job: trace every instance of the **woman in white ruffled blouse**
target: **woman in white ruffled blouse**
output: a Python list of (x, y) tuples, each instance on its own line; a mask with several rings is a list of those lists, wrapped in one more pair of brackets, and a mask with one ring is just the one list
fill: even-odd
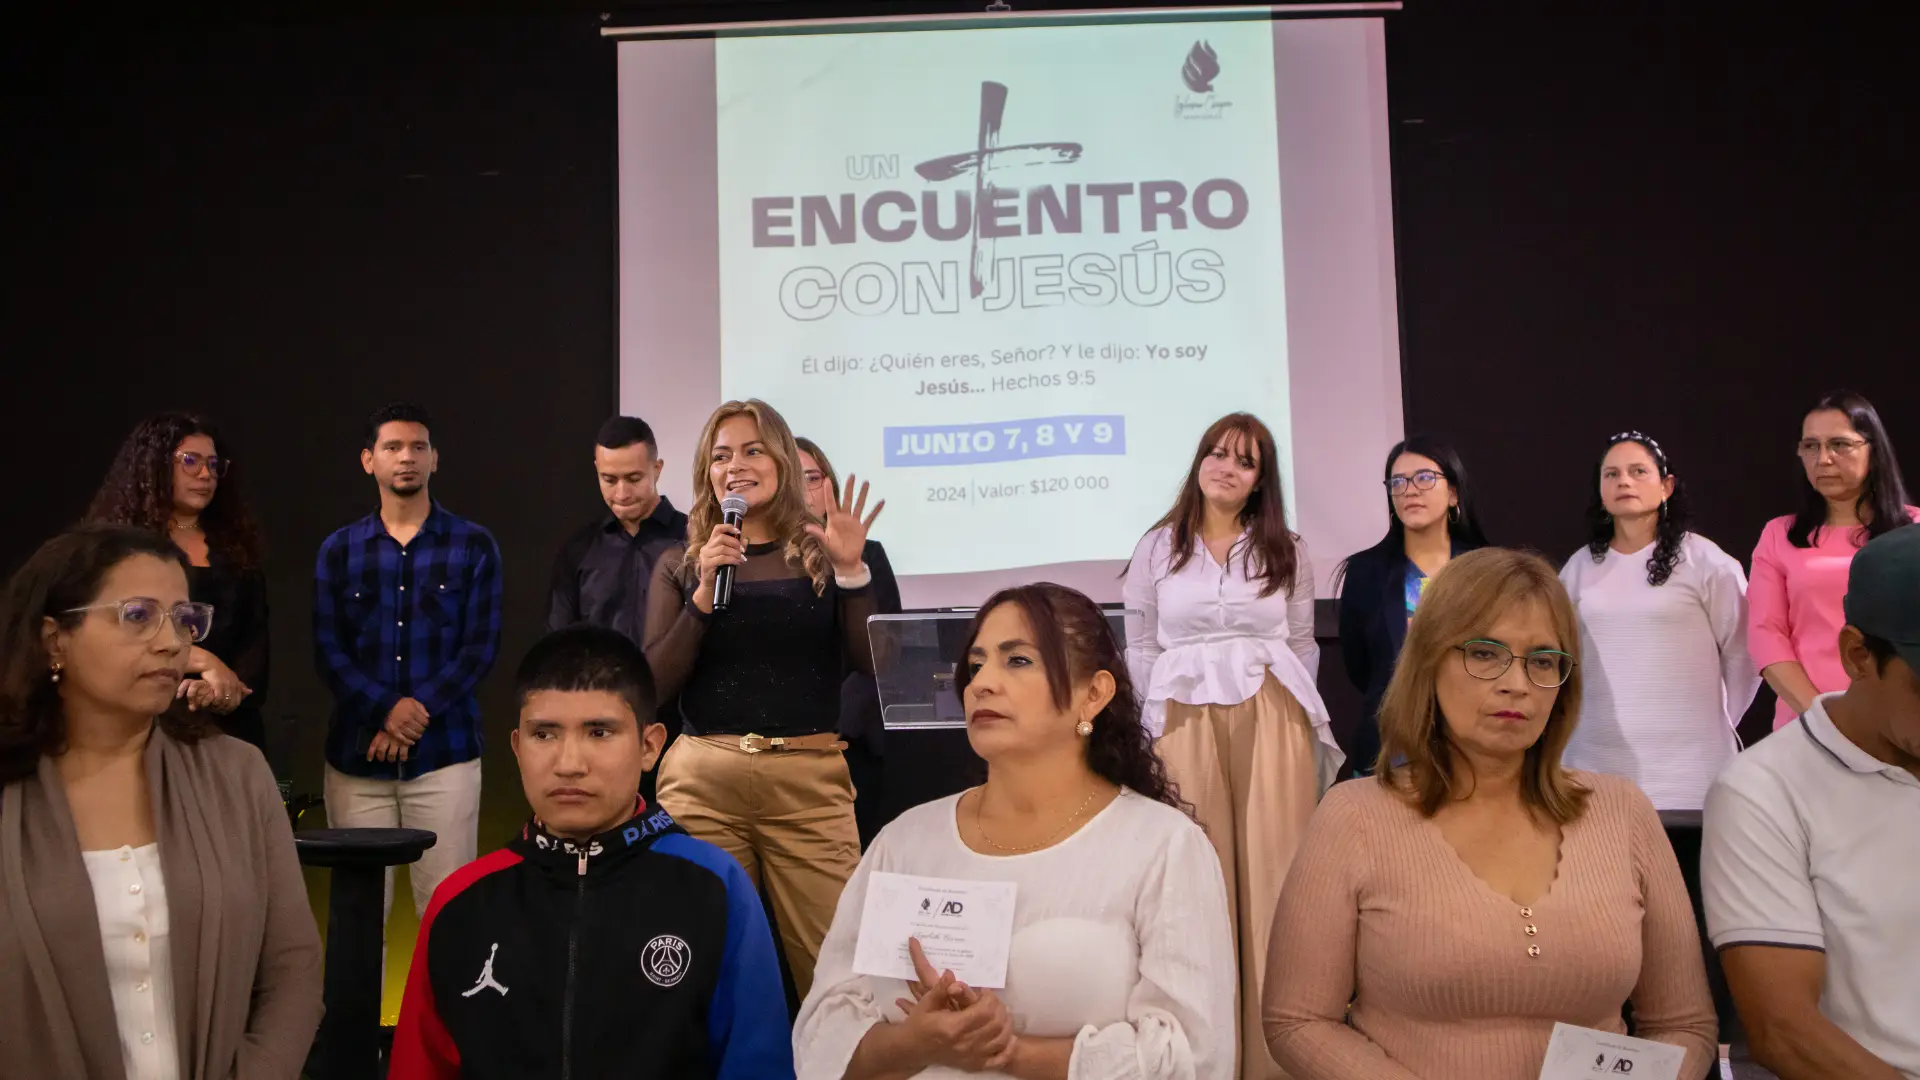
[(1275, 443), (1269, 429), (1252, 414), (1234, 413), (1214, 422), (1202, 439), (1174, 507), (1139, 542), (1126, 575), (1124, 600), (1144, 616), (1129, 633), (1128, 662), (1143, 699), (1143, 718), (1173, 779), (1206, 829), (1220, 859), (1235, 924), (1240, 975), (1238, 1077), (1249, 1080), (1285, 1077), (1266, 1050), (1259, 1015), (1270, 924), (1293, 854), (1322, 793), (1331, 785), (1343, 760), (1315, 683), (1319, 653), (1313, 634), (1314, 580), (1305, 544), (1287, 525)]

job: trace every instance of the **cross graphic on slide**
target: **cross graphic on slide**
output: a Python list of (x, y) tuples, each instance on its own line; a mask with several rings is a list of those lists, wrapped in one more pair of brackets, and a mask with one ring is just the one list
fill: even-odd
[(981, 85), (981, 104), (976, 149), (968, 152), (935, 158), (918, 164), (914, 170), (928, 181), (946, 180), (971, 171), (975, 181), (971, 227), (970, 297), (981, 297), (985, 282), (992, 277), (995, 238), (989, 235), (982, 245), (981, 222), (993, 194), (998, 190), (987, 174), (991, 171), (1011, 167), (1074, 163), (1081, 157), (1083, 145), (1071, 142), (1027, 143), (1001, 147), (1000, 142), (1008, 90), (1004, 84), (985, 80)]
[(492, 946), (480, 976), (474, 987), (462, 993), (462, 998), (471, 998), (484, 989), (495, 989), (503, 998), (508, 992), (508, 988), (497, 982), (493, 974), (493, 965), (499, 947), (496, 941)]

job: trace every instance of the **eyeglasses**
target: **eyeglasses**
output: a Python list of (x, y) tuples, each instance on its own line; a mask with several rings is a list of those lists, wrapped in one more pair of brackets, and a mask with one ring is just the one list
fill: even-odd
[[(1492, 681), (1501, 678), (1508, 670), (1515, 658), (1511, 650), (1501, 643), (1483, 640), (1473, 640), (1454, 647), (1461, 651), (1466, 672), (1477, 679)], [(1559, 688), (1571, 677), (1576, 661), (1570, 654), (1555, 650), (1539, 650), (1526, 655), (1524, 670), (1530, 682), (1542, 688)]]
[(1417, 470), (1409, 476), (1393, 475), (1383, 482), (1393, 496), (1404, 495), (1409, 487), (1424, 491), (1433, 489), (1444, 477), (1442, 473), (1432, 470)]
[(1796, 445), (1797, 454), (1802, 458), (1817, 460), (1822, 456), (1823, 449), (1836, 458), (1850, 458), (1868, 445), (1868, 440), (1835, 437), (1824, 440), (1810, 438), (1801, 440)]
[(808, 488), (818, 488), (825, 480), (825, 474), (816, 470), (805, 470), (803, 474), (804, 485)]
[(183, 602), (170, 607), (153, 598), (132, 598), (124, 600), (89, 605), (67, 609), (65, 613), (81, 613), (97, 610), (116, 610), (119, 627), (135, 640), (146, 641), (156, 636), (161, 625), (170, 620), (177, 638), (186, 642), (202, 642), (210, 632), (214, 608), (211, 604), (196, 602)]
[(174, 460), (189, 473), (197, 473), (204, 466), (215, 478), (224, 477), (232, 464), (231, 460), (214, 455), (204, 455), (194, 452), (181, 451), (173, 455)]

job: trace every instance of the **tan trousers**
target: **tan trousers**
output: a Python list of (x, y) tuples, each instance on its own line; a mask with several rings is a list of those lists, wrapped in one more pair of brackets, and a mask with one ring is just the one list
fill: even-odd
[[(477, 758), (402, 781), (364, 778), (342, 773), (329, 765), (325, 766), (323, 786), (328, 825), (334, 828), (415, 828), (433, 832), (437, 839), (408, 870), (417, 920), (422, 917), (437, 886), (452, 873), (477, 858), (477, 827), (482, 785), (482, 762)], [(385, 870), (382, 928), (390, 912), (394, 888), (394, 868)]]
[(675, 741), (658, 769), (657, 800), (689, 834), (729, 851), (767, 895), (797, 992), (804, 998), (810, 986), (819, 950), (829, 928), (843, 887), (859, 863), (860, 851), (854, 808), (854, 791), (843, 755), (839, 750), (742, 752), (738, 738), (683, 736)]
[(1240, 704), (1196, 706), (1167, 702), (1165, 732), (1156, 747), (1184, 799), (1192, 803), (1220, 858), (1239, 963), (1239, 1031), (1236, 1074), (1241, 1080), (1285, 1080), (1287, 1075), (1272, 1059), (1266, 1047), (1260, 1013), (1271, 922), (1288, 869), (1319, 798), (1314, 735), (1310, 721), (1294, 696), (1270, 675), (1256, 696)]

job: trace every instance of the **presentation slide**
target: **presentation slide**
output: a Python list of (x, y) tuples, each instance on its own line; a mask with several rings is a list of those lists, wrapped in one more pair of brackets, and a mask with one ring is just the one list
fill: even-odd
[(1118, 572), (1142, 533), (1171, 506), (1204, 430), (1224, 413), (1250, 411), (1273, 429), (1289, 512), (1323, 582), (1341, 557), (1375, 540), (1386, 525), (1379, 462), (1401, 431), (1382, 43), (1377, 19), (1246, 19), (784, 34), (630, 42), (621, 45), (621, 408), (653, 423), (669, 463), (667, 494), (684, 503), (704, 477), (692, 456), (703, 419), (723, 399), (764, 398), (888, 505), (876, 528), (911, 606), (968, 606), (1004, 584), (1046, 577), (1116, 600)]
[[(870, 479), (887, 500), (889, 555), (899, 574), (931, 574), (1128, 557), (1142, 529), (1169, 506), (1199, 434), (1225, 412), (1257, 413), (1290, 448), (1282, 242), (1271, 36), (1265, 23), (1239, 22), (734, 39), (717, 43), (722, 397), (765, 397), (827, 449), (839, 471)], [(1071, 526), (1043, 531), (1021, 526), (1039, 520)]]

